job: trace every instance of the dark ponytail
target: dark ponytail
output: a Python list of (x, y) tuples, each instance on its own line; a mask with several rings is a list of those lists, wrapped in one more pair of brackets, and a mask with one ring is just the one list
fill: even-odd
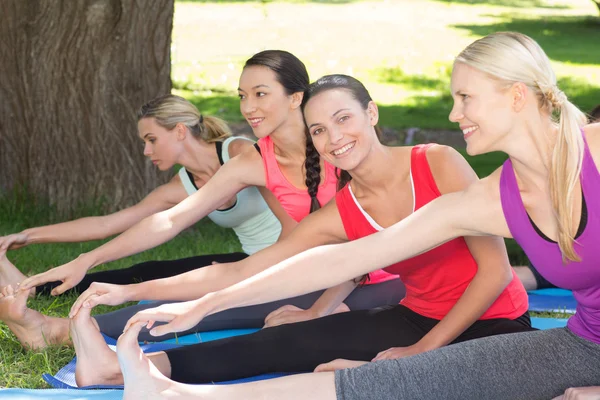
[[(285, 88), (287, 96), (299, 92), (304, 93), (308, 88), (310, 83), (308, 73), (304, 64), (295, 56), (287, 51), (277, 50), (265, 50), (254, 55), (246, 61), (244, 68), (251, 66), (263, 66), (268, 68), (276, 74), (276, 79)], [(317, 198), (318, 188), (320, 184), (320, 155), (315, 149), (307, 129), (306, 132), (306, 157), (304, 165), (306, 177), (305, 181), (311, 200), (310, 212), (318, 210), (321, 206)]]

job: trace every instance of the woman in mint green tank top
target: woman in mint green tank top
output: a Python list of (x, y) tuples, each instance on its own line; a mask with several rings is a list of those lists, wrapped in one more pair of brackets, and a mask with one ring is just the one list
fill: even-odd
[[(460, 192), (443, 195), (400, 222), (385, 230), (352, 242), (309, 250), (247, 280), (196, 301), (144, 313), (132, 319), (129, 330), (120, 338), (117, 351), (124, 374), (126, 400), (131, 399), (142, 389), (147, 396), (181, 395), (187, 398), (218, 399), (308, 399), (329, 400), (388, 399), (600, 399), (600, 135), (600, 124), (587, 125), (586, 118), (559, 88), (548, 57), (534, 40), (519, 33), (503, 32), (489, 35), (469, 45), (455, 60), (451, 87), (454, 105), (449, 118), (461, 128), (471, 156), (500, 150), (508, 154), (509, 160), (492, 174)], [(340, 360), (316, 368), (319, 372), (242, 385), (209, 388), (184, 385), (165, 379), (141, 353), (136, 340), (138, 330), (149, 321), (170, 321), (159, 329), (163, 332), (200, 320), (215, 310), (270, 301), (311, 290), (325, 282), (332, 285), (412, 257), (454, 238), (473, 235), (515, 237), (542, 275), (558, 286), (572, 289), (579, 307), (565, 328), (499, 335), (449, 346), (412, 356), (368, 363)], [(507, 283), (512, 275), (510, 268), (499, 266)]]

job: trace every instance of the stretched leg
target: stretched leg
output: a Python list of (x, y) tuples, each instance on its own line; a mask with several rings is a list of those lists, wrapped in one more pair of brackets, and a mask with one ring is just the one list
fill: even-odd
[[(273, 311), (283, 306), (290, 304), (305, 309), (310, 308), (324, 291), (319, 291), (304, 295), (279, 301), (253, 306), (237, 308), (210, 315), (190, 330), (178, 333), (179, 336), (197, 332), (231, 329), (255, 328), (259, 329), (263, 327), (266, 316)], [(347, 298), (346, 303), (351, 310), (366, 310), (389, 305), (396, 305), (404, 297), (405, 287), (398, 279), (375, 285), (368, 285), (355, 289)], [(172, 301), (165, 301), (131, 306), (105, 314), (95, 316), (102, 333), (116, 339), (121, 335), (127, 321), (138, 312), (145, 309), (157, 307), (162, 304), (173, 303)], [(139, 340), (148, 342), (164, 340), (173, 338), (176, 334), (169, 334), (159, 337), (151, 336), (146, 328), (141, 330)]]
[(48, 345), (69, 343), (68, 319), (44, 316), (37, 311), (27, 308), (28, 293), (23, 291), (16, 293), (10, 285), (2, 289), (2, 295), (0, 298), (0, 320), (6, 323), (10, 330), (15, 334), (22, 345), (27, 348), (38, 349), (47, 347)]
[(179, 382), (192, 383), (218, 382), (275, 372), (311, 372), (320, 364), (340, 358), (369, 361), (379, 352), (388, 348), (412, 345), (425, 335), (437, 321), (428, 319), (411, 312), (402, 305), (374, 310), (347, 312), (305, 322), (279, 326), (259, 331), (255, 334), (229, 338), (165, 351), (170, 360), (172, 371), (171, 378)]
[(175, 398), (183, 400), (192, 399), (205, 399), (234, 400), (243, 399), (278, 400), (282, 399), (297, 400), (311, 399), (318, 400), (336, 400), (333, 373), (307, 374), (244, 384), (232, 385), (191, 386), (171, 381), (159, 372), (142, 352), (138, 345), (137, 337), (141, 326), (137, 325), (131, 328), (118, 339), (117, 352), (119, 360), (123, 373), (125, 385), (124, 400), (142, 399), (153, 400), (168, 398)]
[[(118, 385), (123, 383), (123, 379), (116, 354), (106, 344), (101, 334), (90, 315), (90, 309), (82, 308), (78, 314), (71, 320), (70, 329), (77, 356), (76, 371), (75, 376), (78, 387), (93, 385), (102, 384)], [(162, 351), (151, 355), (153, 361), (162, 374), (170, 375), (170, 366), (166, 356)]]
[[(212, 264), (212, 262), (226, 263), (238, 261), (247, 257), (248, 255), (244, 253), (232, 253), (228, 254), (218, 254), (198, 256), (175, 260), (153, 261), (144, 262), (124, 269), (104, 271), (88, 274), (84, 278), (80, 283), (70, 290), (80, 293), (84, 291), (90, 286), (92, 282), (101, 282), (117, 284), (129, 284), (170, 277), (177, 275)], [(60, 282), (52, 282), (37, 287), (38, 293), (50, 294), (51, 290), (60, 284)]]
[(497, 400), (528, 399), (549, 399), (561, 394), (569, 387), (591, 386), (600, 383), (600, 345), (587, 341), (576, 336), (566, 328), (501, 335), (467, 341), (410, 357), (373, 363), (354, 369), (336, 371), (335, 377), (338, 399), (351, 400), (370, 398), (418, 399), (431, 400), (442, 398), (450, 400), (464, 400), (489, 399)]

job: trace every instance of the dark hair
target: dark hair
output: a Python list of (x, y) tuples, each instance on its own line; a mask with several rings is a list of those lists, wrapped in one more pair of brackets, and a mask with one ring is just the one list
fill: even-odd
[[(309, 76), (305, 66), (297, 57), (287, 51), (279, 50), (265, 50), (254, 55), (246, 61), (244, 68), (252, 66), (263, 66), (268, 68), (276, 74), (276, 79), (285, 89), (288, 95), (299, 92), (305, 93), (309, 86)], [(306, 157), (304, 165), (306, 173), (305, 183), (308, 189), (308, 193), (311, 199), (310, 212), (317, 211), (321, 206), (317, 198), (318, 188), (321, 178), (320, 157), (313, 144), (307, 129), (305, 130), (306, 142)]]
[(591, 123), (600, 122), (600, 105), (599, 103), (590, 113), (590, 121)]
[[(356, 79), (350, 76), (339, 74), (333, 75), (327, 75), (320, 78), (311, 84), (304, 95), (301, 107), (303, 112), (309, 100), (318, 94), (329, 90), (338, 89), (347, 90), (354, 99), (358, 101), (364, 110), (368, 109), (368, 105), (372, 99), (368, 91), (362, 83)], [(340, 190), (352, 179), (350, 174), (347, 171), (336, 168), (336, 174), (338, 181), (337, 189)], [(381, 131), (379, 127), (375, 125), (375, 131), (378, 137), (381, 137)]]

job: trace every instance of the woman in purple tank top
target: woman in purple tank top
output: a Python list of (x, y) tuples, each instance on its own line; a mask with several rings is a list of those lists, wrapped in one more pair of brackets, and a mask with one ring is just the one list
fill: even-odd
[[(388, 229), (356, 241), (309, 250), (243, 282), (190, 303), (185, 311), (161, 310), (130, 321), (129, 329), (120, 339), (118, 349), (125, 380), (125, 399), (133, 399), (143, 392), (150, 398), (179, 394), (186, 398), (219, 399), (397, 399), (593, 399), (600, 398), (600, 175), (600, 124), (588, 125), (585, 117), (558, 87), (548, 57), (534, 40), (522, 34), (506, 32), (489, 35), (469, 45), (456, 59), (452, 76), (453, 107), (449, 118), (459, 124), (471, 155), (503, 150), (510, 159), (495, 172), (461, 192), (444, 195)], [(140, 327), (150, 320), (169, 321), (172, 329), (229, 307), (267, 302), (338, 284), (354, 277), (412, 257), (456, 237), (490, 235), (515, 238), (541, 273), (552, 283), (572, 290), (578, 302), (578, 309), (566, 328), (501, 335), (457, 344), (409, 357), (366, 363), (339, 360), (318, 368), (321, 372), (241, 385), (217, 387), (192, 387), (170, 381), (156, 371), (140, 353), (136, 339)], [(510, 268), (501, 265), (507, 283), (511, 276)]]

